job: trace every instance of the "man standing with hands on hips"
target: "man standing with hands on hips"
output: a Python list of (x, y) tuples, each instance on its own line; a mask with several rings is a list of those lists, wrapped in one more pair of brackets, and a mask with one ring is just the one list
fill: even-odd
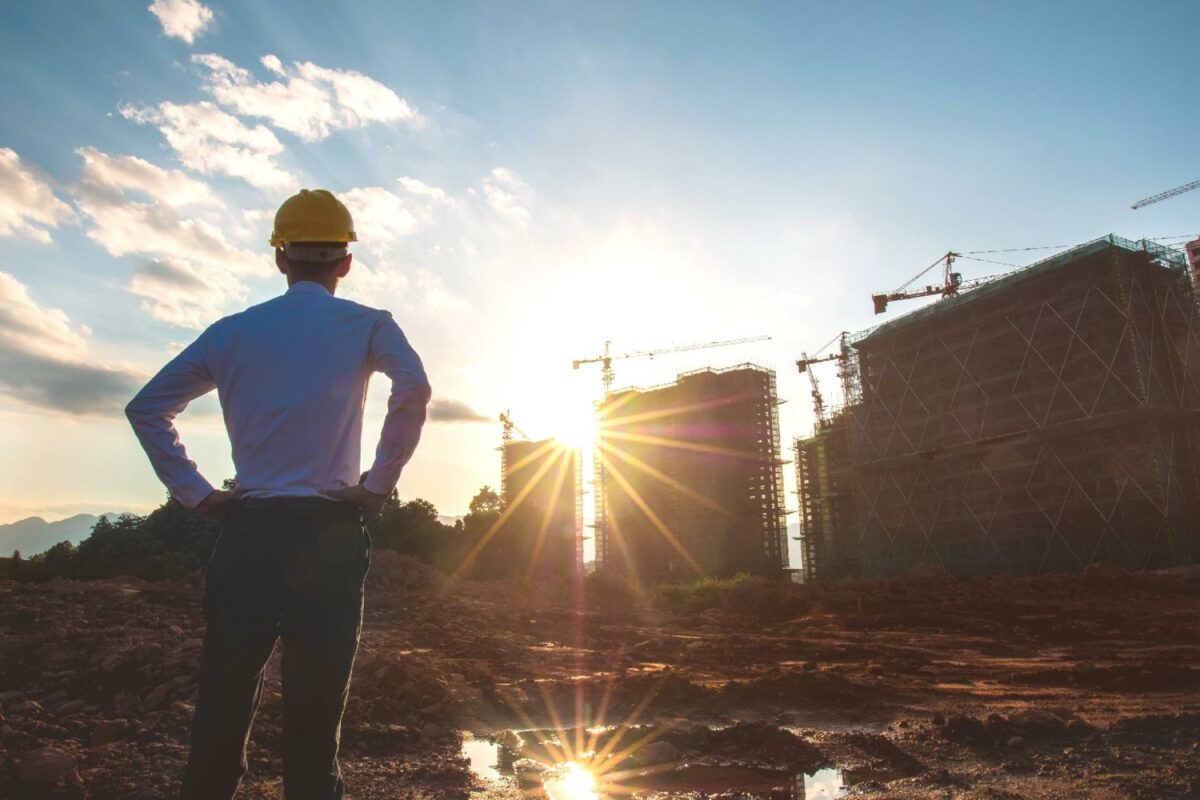
[[(335, 800), (345, 793), (337, 758), (341, 723), (362, 621), (363, 587), (371, 546), (362, 522), (378, 514), (418, 444), (431, 391), (422, 364), (390, 314), (333, 296), (352, 265), (348, 245), (357, 239), (350, 213), (329, 191), (303, 190), (279, 207), (271, 240), (277, 269), (288, 278), (287, 293), (215, 322), (155, 375), (128, 405), (126, 413), (157, 474), (177, 501), (223, 523), (207, 572), (204, 608), (207, 623), (189, 759), (181, 793), (184, 800), (227, 800), (234, 796), (246, 768), (246, 745), (262, 687), (265, 666), (278, 639), (282, 639), (284, 792), (287, 800)], [(218, 392), (236, 469), (235, 490), (214, 489), (188, 457), (172, 422), (190, 401), (216, 388)], [(359, 484), (362, 419), (368, 380), (377, 371), (391, 379), (391, 394), (373, 465)]]

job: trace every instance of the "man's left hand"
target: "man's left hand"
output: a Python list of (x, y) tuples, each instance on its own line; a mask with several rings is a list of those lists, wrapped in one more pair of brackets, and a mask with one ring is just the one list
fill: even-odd
[(364, 521), (370, 520), (379, 515), (387, 499), (387, 495), (373, 493), (361, 485), (355, 485), (340, 489), (324, 491), (324, 495), (336, 500), (353, 503), (361, 508)]

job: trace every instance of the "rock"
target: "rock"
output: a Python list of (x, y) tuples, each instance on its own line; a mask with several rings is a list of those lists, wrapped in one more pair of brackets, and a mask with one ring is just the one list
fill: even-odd
[(20, 762), (19, 771), (21, 779), (29, 783), (46, 784), (64, 784), (74, 786), (82, 785), (82, 778), (79, 773), (76, 757), (54, 747), (45, 747), (27, 754)]
[(140, 716), (143, 710), (142, 703), (140, 699), (132, 693), (123, 691), (114, 696), (113, 701), (113, 708), (118, 717), (129, 718)]
[(57, 704), (51, 709), (51, 713), (57, 716), (64, 716), (72, 714), (83, 709), (86, 703), (80, 699), (74, 699), (65, 701)]
[(532, 759), (524, 758), (516, 761), (513, 765), (513, 769), (519, 783), (524, 786), (540, 785), (544, 782), (546, 769), (542, 764)]
[(32, 700), (25, 700), (14, 707), (13, 713), (33, 714), (43, 712), (44, 710), (41, 704)]
[(655, 741), (633, 752), (630, 756), (636, 764), (643, 766), (681, 762), (682, 754), (677, 748), (665, 741)]
[(129, 722), (123, 718), (114, 720), (103, 720), (97, 723), (93, 730), (91, 742), (93, 746), (100, 746), (114, 742), (120, 739), (129, 728)]
[(176, 681), (172, 680), (158, 686), (142, 699), (142, 705), (147, 710), (154, 710), (164, 701), (169, 693), (177, 687)]
[(519, 752), (523, 750), (525, 746), (525, 741), (520, 735), (511, 730), (506, 730), (497, 736), (495, 740), (497, 744), (514, 752)]

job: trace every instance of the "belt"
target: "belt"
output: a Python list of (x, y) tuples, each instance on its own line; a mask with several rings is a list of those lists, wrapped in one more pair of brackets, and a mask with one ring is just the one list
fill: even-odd
[(360, 512), (360, 507), (354, 503), (317, 496), (270, 496), (266, 497), (242, 497), (237, 502), (240, 507), (251, 510), (296, 511), (308, 512), (331, 511)]

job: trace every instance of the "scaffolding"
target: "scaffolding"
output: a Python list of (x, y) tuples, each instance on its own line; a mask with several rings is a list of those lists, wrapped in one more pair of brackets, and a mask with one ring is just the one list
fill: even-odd
[(597, 501), (597, 561), (600, 568), (621, 571), (647, 579), (678, 579), (700, 575), (777, 574), (787, 566), (785, 504), (775, 372), (745, 363), (728, 369), (703, 369), (679, 375), (675, 383), (646, 390), (628, 389), (610, 393), (600, 408), (601, 465)]
[[(1101, 559), (1138, 569), (1194, 562), (1197, 555), (1200, 437), (1199, 332), (1186, 261), (1176, 250), (1110, 236), (1084, 244), (981, 287), (914, 312), (843, 343), (851, 393), (835, 428), (796, 443), (806, 572), (814, 578), (851, 573), (867, 576), (895, 575), (921, 563), (935, 563), (959, 574), (1075, 570)], [(850, 507), (830, 512), (831, 502), (848, 495)]]

